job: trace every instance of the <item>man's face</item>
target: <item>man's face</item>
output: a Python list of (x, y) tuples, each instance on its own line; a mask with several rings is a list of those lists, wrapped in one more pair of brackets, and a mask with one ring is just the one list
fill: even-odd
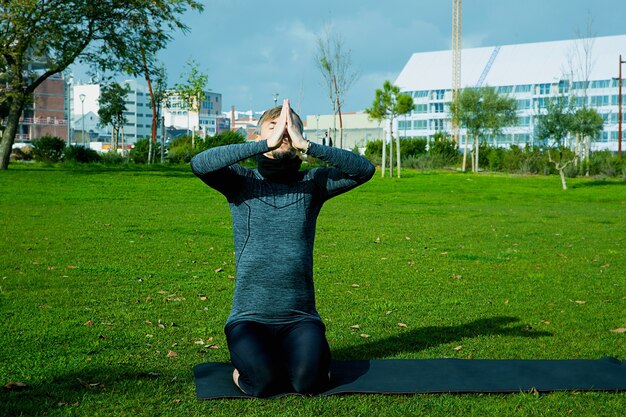
[[(286, 129), (285, 129), (280, 147), (272, 151), (265, 154), (268, 157), (274, 159), (290, 159), (296, 157), (296, 149), (292, 146), (290, 137)], [(259, 139), (264, 140), (268, 139), (272, 134), (277, 123), (278, 117), (277, 118), (263, 122), (261, 126)]]

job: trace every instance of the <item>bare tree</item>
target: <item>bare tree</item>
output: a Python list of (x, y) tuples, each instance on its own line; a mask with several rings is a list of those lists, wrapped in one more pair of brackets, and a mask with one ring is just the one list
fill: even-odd
[(351, 51), (346, 49), (343, 38), (338, 33), (334, 32), (330, 26), (327, 26), (317, 38), (318, 49), (315, 59), (316, 64), (322, 74), (333, 112), (333, 133), (336, 139), (337, 128), (336, 125), (336, 116), (339, 116), (340, 133), (339, 140), (339, 147), (343, 148), (343, 138), (341, 112), (341, 106), (347, 93), (358, 77), (358, 73), (352, 70)]

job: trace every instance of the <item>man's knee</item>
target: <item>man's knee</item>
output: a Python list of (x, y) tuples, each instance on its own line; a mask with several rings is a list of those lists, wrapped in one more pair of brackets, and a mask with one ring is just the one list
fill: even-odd
[(273, 394), (276, 390), (276, 377), (271, 369), (261, 367), (259, 370), (258, 366), (254, 371), (246, 374), (241, 374), (239, 380), (239, 386), (242, 391), (249, 395), (256, 397), (265, 397)]
[(327, 386), (329, 382), (329, 375), (327, 370), (320, 372), (320, 370), (315, 370), (308, 372), (304, 369), (300, 369), (299, 371), (295, 372), (291, 376), (291, 383), (295, 392), (302, 394), (314, 394), (323, 391)]

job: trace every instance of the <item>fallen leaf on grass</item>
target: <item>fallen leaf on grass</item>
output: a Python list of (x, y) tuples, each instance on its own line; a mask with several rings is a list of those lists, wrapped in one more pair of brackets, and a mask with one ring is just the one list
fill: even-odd
[(223, 271), (223, 270), (222, 268), (218, 268), (214, 270), (215, 273), (219, 273)]
[(167, 292), (163, 290), (158, 291), (158, 294), (163, 294), (161, 295), (167, 294)]
[(408, 325), (404, 323), (398, 323), (397, 325), (400, 327), (404, 327), (404, 328), (408, 327)]
[(182, 402), (182, 400), (180, 399), (175, 399), (173, 400), (172, 401), (172, 402), (177, 404)]
[(178, 355), (177, 353), (171, 350), (168, 350), (167, 357), (177, 357)]
[(361, 336), (359, 337), (367, 338), (371, 337), (369, 336), (371, 335), (363, 333), (359, 335)]
[(550, 325), (551, 323), (551, 322), (547, 320), (543, 320), (541, 323), (545, 325)]
[(360, 329), (360, 325), (353, 325), (349, 327), (352, 329)]
[(78, 269), (78, 266), (70, 265), (69, 266), (68, 264), (67, 269)]
[(464, 347), (461, 345), (454, 347), (453, 350), (458, 351), (459, 351)]
[(353, 288), (357, 288), (361, 286), (358, 284), (353, 284), (351, 285)]
[(94, 324), (92, 320), (89, 320), (85, 322), (84, 325), (84, 326), (88, 326), (89, 327), (93, 326)]
[(456, 275), (452, 275), (451, 278), (456, 279), (461, 279), (462, 277), (462, 275), (454, 274)]
[(14, 391), (25, 390), (29, 388), (30, 387), (26, 384), (22, 382), (16, 381), (8, 381), (4, 386), (5, 389)]
[(206, 349), (219, 349), (219, 345), (215, 344), (208, 344), (203, 347)]
[(617, 329), (612, 329), (611, 332), (618, 333), (626, 333), (626, 328), (615, 328)]
[(578, 300), (574, 302), (577, 304), (582, 305), (586, 304), (586, 301), (585, 301)]
[(57, 405), (58, 407), (73, 406), (79, 406), (80, 404), (79, 402), (69, 403), (61, 401), (62, 402), (58, 402)]
[(99, 383), (89, 383), (79, 378), (77, 378), (77, 380), (83, 387), (88, 389), (99, 388), (103, 388), (104, 386), (103, 384)]

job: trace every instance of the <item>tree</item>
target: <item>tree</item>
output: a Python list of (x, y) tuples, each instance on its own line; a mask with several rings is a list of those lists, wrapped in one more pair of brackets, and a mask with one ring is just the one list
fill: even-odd
[[(542, 141), (546, 141), (548, 160), (554, 165), (560, 176), (563, 189), (567, 189), (565, 177), (565, 169), (576, 160), (576, 153), (572, 156), (566, 147), (566, 141), (573, 130), (574, 117), (573, 106), (576, 98), (568, 98), (564, 96), (559, 96), (548, 100), (546, 106), (546, 111), (536, 117), (535, 135)], [(552, 157), (552, 148), (556, 148), (558, 159)]]
[[(186, 63), (187, 67), (187, 72), (181, 74), (181, 78), (182, 82), (176, 84), (175, 89), (181, 102), (182, 107), (187, 110), (188, 114), (193, 111), (199, 115), (202, 102), (205, 97), (205, 91), (208, 80), (208, 75), (200, 71), (198, 63), (193, 60), (191, 60)], [(195, 129), (192, 129), (192, 148), (195, 148)]]
[(479, 137), (486, 135), (497, 136), (504, 127), (513, 125), (517, 122), (516, 103), (514, 99), (497, 93), (494, 87), (482, 87), (478, 88), (464, 88), (450, 105), (451, 118), (455, 124), (466, 128), (465, 143), (463, 157), (462, 170), (466, 171), (466, 162), (469, 136), (472, 136), (474, 149), (472, 163), (473, 171), (478, 172), (479, 150)]
[(338, 114), (340, 124), (339, 147), (343, 148), (343, 130), (341, 114), (341, 106), (347, 93), (351, 87), (358, 78), (358, 73), (352, 70), (351, 51), (345, 49), (344, 40), (340, 35), (332, 31), (330, 27), (326, 27), (322, 34), (317, 37), (317, 53), (315, 57), (316, 65), (321, 72), (333, 112), (333, 136), (337, 139), (336, 118)]
[(99, 108), (98, 113), (101, 125), (104, 126), (111, 124), (112, 128), (112, 133), (111, 138), (112, 148), (115, 152), (118, 147), (120, 131), (123, 137), (123, 127), (127, 121), (124, 113), (127, 109), (125, 104), (126, 96), (131, 91), (127, 83), (124, 87), (117, 83), (112, 83), (104, 87), (99, 98)]
[(0, 169), (7, 169), (11, 151), (23, 109), (37, 87), (47, 78), (64, 70), (77, 60), (91, 63), (103, 70), (122, 70), (131, 72), (141, 67), (138, 63), (140, 59), (137, 41), (139, 35), (144, 36), (145, 44), (149, 44), (151, 53), (163, 47), (170, 39), (174, 30), (188, 28), (181, 21), (182, 14), (189, 9), (202, 10), (203, 6), (194, 0), (104, 0), (95, 2), (90, 0), (5, 0), (0, 3), (0, 68), (1, 76), (6, 79), (6, 87), (2, 87), (2, 105), (7, 108), (7, 123), (3, 132), (0, 147)]
[[(365, 110), (370, 119), (378, 121), (389, 120), (390, 146), (390, 150), (389, 154), (390, 160), (390, 176), (393, 176), (393, 121), (400, 115), (406, 114), (412, 111), (415, 107), (412, 96), (408, 94), (400, 93), (400, 88), (387, 80), (384, 82), (383, 89), (377, 89), (375, 98), (371, 106)], [(399, 136), (396, 137), (397, 167), (397, 173), (399, 179), (401, 175), (400, 145)], [(385, 164), (385, 151), (386, 145), (383, 139), (383, 158), (382, 175), (384, 178)]]
[(604, 120), (600, 114), (595, 109), (584, 107), (577, 110), (572, 117), (572, 124), (571, 129), (577, 136), (582, 138), (585, 145), (585, 151), (584, 155), (587, 177), (589, 174), (590, 143), (591, 139), (597, 137), (603, 129)]

